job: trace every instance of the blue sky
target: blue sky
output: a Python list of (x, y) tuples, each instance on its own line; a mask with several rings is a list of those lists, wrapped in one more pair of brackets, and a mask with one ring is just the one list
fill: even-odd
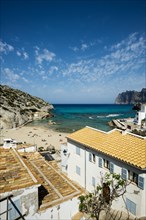
[(1, 62), (1, 83), (21, 90), (42, 98), (52, 103), (113, 103), (118, 93), (127, 90), (136, 90), (140, 91), (145, 86), (144, 79), (146, 64), (145, 56), (146, 44), (146, 20), (146, 0), (1, 0), (0, 12), (1, 16), (0, 58)]

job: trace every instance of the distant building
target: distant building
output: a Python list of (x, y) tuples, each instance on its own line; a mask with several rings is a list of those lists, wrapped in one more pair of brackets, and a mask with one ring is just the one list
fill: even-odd
[(3, 148), (9, 149), (10, 148), (17, 148), (17, 143), (15, 139), (8, 138), (3, 140), (4, 144), (3, 142)]
[(112, 206), (113, 208), (125, 211), (127, 205), (127, 208), (131, 214), (139, 217), (146, 216), (146, 138), (123, 131), (116, 129), (109, 132), (104, 132), (90, 127), (86, 127), (82, 129), (71, 134), (67, 137), (68, 143), (67, 142), (68, 149), (65, 148), (62, 165), (63, 169), (67, 173), (69, 178), (75, 181), (87, 190), (92, 191), (95, 189), (96, 185), (100, 183), (101, 177), (103, 175), (107, 172), (113, 173), (120, 174), (122, 178), (132, 182), (127, 187), (127, 192), (123, 195), (126, 202), (126, 206), (124, 202), (122, 198), (117, 199), (119, 200), (114, 201)]
[[(141, 104), (140, 106), (140, 110), (137, 111), (134, 121), (137, 125), (141, 126), (142, 124), (146, 129), (146, 104)], [(142, 122), (143, 120), (143, 124)]]
[(35, 152), (37, 151), (37, 147), (36, 145), (26, 144), (27, 143), (17, 141), (14, 139), (8, 138), (10, 139), (4, 139), (3, 142), (4, 142), (3, 144), (3, 148), (8, 149), (12, 148), (16, 149), (20, 152)]

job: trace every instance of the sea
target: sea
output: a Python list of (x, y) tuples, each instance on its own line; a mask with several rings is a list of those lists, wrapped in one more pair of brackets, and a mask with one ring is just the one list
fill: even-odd
[[(132, 110), (133, 105), (110, 104), (53, 104), (54, 108), (52, 111), (54, 117), (35, 121), (30, 123), (29, 126), (36, 126), (48, 128), (61, 132), (65, 132), (70, 133), (80, 129), (86, 126), (88, 126), (99, 129), (104, 131), (108, 131), (112, 129), (114, 129), (113, 128), (109, 126), (108, 122), (114, 119), (118, 119), (133, 118), (135, 117), (135, 112), (136, 111)], [(50, 120), (54, 122), (56, 123), (54, 125), (50, 125)]]

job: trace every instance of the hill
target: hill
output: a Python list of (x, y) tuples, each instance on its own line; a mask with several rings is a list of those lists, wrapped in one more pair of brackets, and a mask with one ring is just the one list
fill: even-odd
[(115, 100), (115, 103), (118, 104), (130, 104), (141, 103), (145, 103), (146, 101), (146, 88), (144, 88), (140, 91), (142, 92), (134, 91), (129, 91), (123, 92), (119, 94), (118, 95)]
[(44, 100), (37, 97), (32, 96), (29, 94), (21, 91), (17, 89), (14, 89), (10, 87), (4, 85), (0, 85), (0, 95), (1, 93), (0, 102), (0, 118), (1, 122), (0, 125), (1, 129), (4, 128), (12, 128), (24, 125), (30, 121), (37, 119), (40, 119), (46, 117), (52, 117), (51, 110), (53, 106), (46, 102)]

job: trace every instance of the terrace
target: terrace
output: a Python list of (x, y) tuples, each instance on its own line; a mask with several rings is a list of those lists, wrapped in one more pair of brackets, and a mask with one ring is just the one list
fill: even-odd
[(64, 175), (60, 170), (56, 162), (57, 161), (47, 161), (37, 152), (33, 153), (20, 153), (21, 157), (29, 169), (33, 174), (37, 180), (41, 185), (39, 188), (39, 199), (40, 211), (44, 210), (48, 208), (61, 203), (78, 195), (82, 193), (83, 190)]

